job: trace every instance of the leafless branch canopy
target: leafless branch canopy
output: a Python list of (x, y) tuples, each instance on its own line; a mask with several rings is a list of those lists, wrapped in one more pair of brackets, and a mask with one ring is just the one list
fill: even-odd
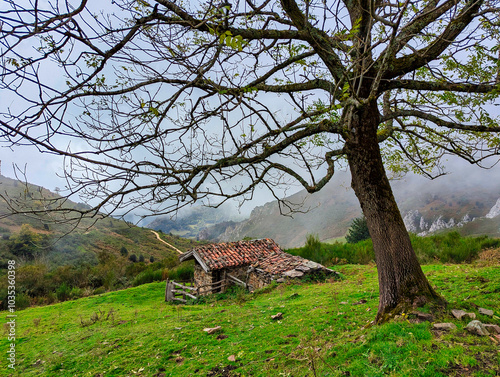
[(144, 0), (116, 0), (112, 2), (4, 0), (0, 6), (0, 45), (2, 68), (0, 75), (0, 141), (7, 146), (32, 145), (42, 151), (63, 156), (69, 192), (96, 204), (88, 213), (143, 206), (156, 213), (167, 213), (198, 200), (213, 206), (231, 198), (250, 199), (256, 187), (266, 186), (278, 197), (275, 187), (295, 181), (311, 192), (319, 191), (331, 178), (344, 155), (344, 143), (356, 130), (350, 126), (354, 110), (376, 100), (380, 113), (378, 136), (387, 166), (402, 173), (411, 169), (430, 175), (442, 173), (441, 156), (452, 153), (476, 164), (499, 152), (498, 95), (500, 88), (500, 37), (499, 2), (495, 0), (441, 0), (390, 2), (375, 0), (339, 1), (331, 0), (240, 0), (235, 2)]

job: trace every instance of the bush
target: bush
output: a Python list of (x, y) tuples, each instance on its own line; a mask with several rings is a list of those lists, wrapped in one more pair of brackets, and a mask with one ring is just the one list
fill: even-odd
[(149, 259), (150, 263), (153, 263), (155, 260), (156, 259), (152, 256), (151, 255)]
[(10, 237), (10, 241), (8, 245), (9, 250), (13, 255), (24, 258), (28, 260), (33, 260), (40, 250), (41, 250), (42, 236), (32, 230), (32, 228), (27, 224), (23, 224), (21, 227), (20, 232), (11, 236)]
[(323, 263), (323, 256), (324, 254), (322, 248), (322, 244), (319, 239), (317, 235), (308, 234), (306, 237), (306, 244), (302, 249), (301, 256), (304, 258), (316, 261), (319, 263)]
[(369, 232), (366, 219), (365, 217), (360, 217), (354, 219), (349, 230), (346, 236), (346, 242), (354, 244), (371, 238)]
[(82, 297), (82, 289), (74, 287), (75, 288), (72, 288), (69, 295), (71, 299), (76, 299)]
[(31, 302), (30, 296), (26, 295), (28, 294), (20, 293), (22, 294), (17, 294), (16, 297), (15, 309), (18, 310), (22, 310), (27, 308), (30, 306)]
[(139, 262), (144, 262), (145, 261), (145, 257), (141, 254), (139, 258)]
[(69, 299), (71, 294), (71, 287), (69, 286), (64, 282), (56, 289), (56, 295), (59, 301), (65, 301)]
[(135, 254), (131, 254), (129, 257), (129, 260), (134, 263), (138, 262), (137, 261), (137, 256)]
[(143, 284), (150, 283), (156, 281), (162, 281), (163, 274), (163, 270), (145, 270), (139, 274), (135, 277), (132, 283), (132, 286), (138, 286)]
[(182, 264), (177, 267), (168, 271), (168, 277), (170, 280), (183, 281), (189, 281), (193, 279), (194, 277), (194, 267), (192, 264), (186, 265), (188, 264)]
[(93, 291), (93, 294), (96, 295), (102, 294), (106, 292), (106, 289), (102, 286), (98, 288)]
[(128, 251), (126, 247), (124, 246), (122, 246), (120, 250), (120, 254), (125, 257), (128, 255)]

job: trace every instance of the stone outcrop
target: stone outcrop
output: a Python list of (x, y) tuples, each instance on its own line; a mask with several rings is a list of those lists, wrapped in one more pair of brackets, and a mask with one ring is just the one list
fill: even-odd
[(456, 221), (453, 217), (447, 220), (441, 215), (433, 220), (429, 220), (425, 219), (423, 215), (417, 210), (412, 210), (407, 212), (403, 219), (407, 230), (420, 236), (424, 236), (435, 232), (444, 229), (449, 229), (455, 227), (460, 227), (474, 220), (467, 213), (460, 221)]
[(486, 215), (485, 217), (490, 219), (493, 218), (494, 218), (500, 215), (500, 197), (495, 204)]

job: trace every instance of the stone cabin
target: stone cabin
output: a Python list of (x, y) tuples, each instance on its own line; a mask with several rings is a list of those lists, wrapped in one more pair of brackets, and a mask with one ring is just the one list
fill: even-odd
[(294, 256), (283, 251), (276, 242), (270, 239), (256, 240), (214, 244), (198, 247), (180, 255), (180, 262), (195, 259), (194, 275), (195, 285), (199, 287), (218, 282), (222, 280), (234, 282), (234, 278), (245, 283), (249, 290), (259, 289), (275, 281), (281, 282), (288, 278), (297, 278), (309, 274), (323, 273), (329, 275), (335, 272), (317, 263), (298, 256)]

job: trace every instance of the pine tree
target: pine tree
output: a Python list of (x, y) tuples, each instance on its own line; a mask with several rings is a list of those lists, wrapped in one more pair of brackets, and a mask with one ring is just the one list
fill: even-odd
[(364, 216), (354, 219), (346, 237), (346, 241), (349, 243), (355, 243), (371, 238), (368, 228), (366, 218)]

